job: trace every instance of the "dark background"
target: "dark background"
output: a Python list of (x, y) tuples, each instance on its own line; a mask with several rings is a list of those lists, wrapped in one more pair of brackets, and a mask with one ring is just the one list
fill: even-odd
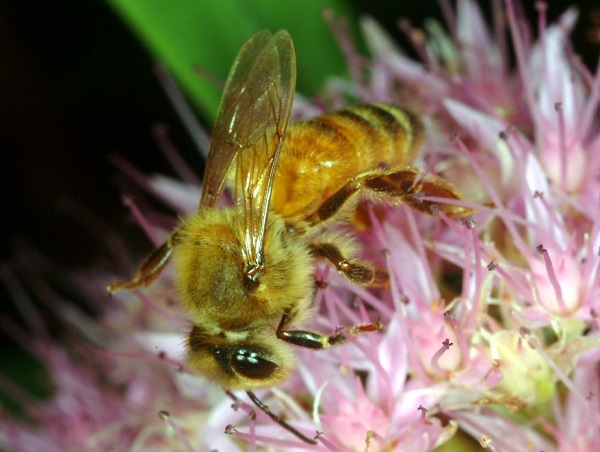
[[(21, 238), (31, 242), (45, 254), (67, 266), (86, 265), (105, 253), (105, 246), (63, 208), (66, 200), (75, 202), (92, 212), (131, 241), (133, 248), (141, 252), (150, 246), (136, 227), (126, 221), (126, 210), (120, 201), (119, 174), (109, 157), (116, 154), (124, 157), (146, 172), (172, 173), (151, 135), (151, 127), (160, 121), (169, 124), (173, 141), (191, 166), (201, 171), (201, 160), (181, 126), (152, 71), (153, 60), (112, 10), (102, 1), (53, 0), (52, 2), (8, 1), (0, 2), (0, 180), (2, 193), (0, 233), (0, 261), (7, 261), (14, 255)], [(408, 48), (402, 34), (397, 31), (396, 20), (402, 16), (410, 17), (413, 24), (420, 25), (424, 16), (440, 16), (437, 2), (402, 2), (384, 6), (384, 2), (354, 0), (358, 12), (367, 12), (386, 25), (404, 46)], [(598, 48), (588, 39), (595, 23), (590, 1), (579, 1), (581, 16), (574, 38), (575, 47), (589, 65), (594, 67)], [(554, 18), (573, 2), (552, 1), (548, 17)], [(531, 11), (535, 1), (525, 1)], [(3, 295), (2, 306), (10, 305)]]
[[(118, 228), (124, 227), (124, 212), (115, 178), (118, 173), (108, 157), (113, 154), (124, 156), (145, 171), (171, 172), (151, 135), (151, 127), (159, 121), (170, 124), (173, 139), (190, 164), (201, 170), (201, 163), (152, 72), (153, 60), (109, 7), (101, 1), (54, 0), (34, 6), (36, 1), (0, 2), (0, 180), (2, 192), (0, 259), (8, 258), (13, 252), (14, 237), (22, 237), (36, 244), (51, 256), (74, 264), (85, 262), (102, 251), (93, 242), (89, 243), (81, 226), (57, 209), (57, 203), (68, 198), (85, 206)], [(403, 36), (395, 31), (395, 21), (402, 16), (408, 16), (418, 26), (424, 16), (439, 15), (437, 2), (431, 2), (431, 8), (420, 7), (414, 11), (407, 10), (411, 2), (403, 2), (403, 10), (386, 11), (365, 0), (355, 0), (355, 7), (376, 17), (403, 40)], [(587, 4), (574, 37), (576, 49), (593, 65), (597, 49), (586, 40), (585, 32), (591, 28), (590, 1), (580, 3)], [(552, 18), (572, 2), (552, 2), (549, 14)]]

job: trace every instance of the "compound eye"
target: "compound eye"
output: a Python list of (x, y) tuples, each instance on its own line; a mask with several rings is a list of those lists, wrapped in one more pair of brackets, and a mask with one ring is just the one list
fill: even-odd
[(278, 366), (274, 363), (262, 357), (260, 353), (254, 350), (245, 347), (236, 349), (231, 357), (231, 365), (236, 371), (238, 373), (248, 378), (259, 379), (270, 377)]

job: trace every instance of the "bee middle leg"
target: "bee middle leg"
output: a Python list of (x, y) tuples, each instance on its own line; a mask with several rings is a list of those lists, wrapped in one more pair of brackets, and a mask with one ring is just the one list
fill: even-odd
[(453, 185), (441, 177), (429, 174), (424, 174), (421, 170), (411, 167), (400, 167), (366, 172), (352, 179), (339, 190), (323, 202), (316, 211), (307, 218), (307, 222), (314, 225), (334, 217), (346, 203), (358, 192), (363, 192), (368, 198), (385, 202), (397, 202), (408, 205), (413, 208), (424, 213), (433, 214), (436, 208), (453, 217), (465, 216), (471, 213), (469, 209), (449, 204), (438, 204), (422, 198), (427, 197), (446, 198), (450, 200), (460, 200), (461, 196)]
[(291, 344), (307, 348), (316, 349), (323, 349), (343, 343), (347, 340), (346, 335), (354, 336), (366, 333), (377, 332), (382, 332), (384, 328), (382, 323), (379, 320), (369, 324), (358, 325), (354, 325), (342, 329), (331, 335), (327, 335), (316, 332), (305, 330), (285, 330), (292, 318), (287, 310), (283, 315), (276, 332), (278, 338)]
[(337, 270), (353, 283), (360, 286), (379, 287), (385, 287), (389, 286), (389, 274), (383, 269), (372, 266), (367, 263), (357, 259), (347, 259), (342, 253), (337, 246), (331, 243), (312, 243), (310, 247), (312, 255), (319, 259), (325, 259), (334, 265)]

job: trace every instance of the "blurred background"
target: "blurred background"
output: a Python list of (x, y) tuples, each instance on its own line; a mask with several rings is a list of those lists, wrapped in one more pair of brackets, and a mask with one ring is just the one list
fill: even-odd
[[(15, 238), (26, 239), (54, 258), (73, 265), (85, 263), (103, 251), (64, 209), (64, 200), (83, 205), (117, 229), (123, 228), (125, 211), (120, 199), (121, 194), (115, 179), (118, 172), (110, 160), (110, 155), (120, 155), (147, 172), (171, 172), (151, 133), (152, 127), (159, 122), (168, 124), (173, 141), (192, 167), (201, 172), (201, 160), (175, 114), (153, 72), (154, 58), (108, 2), (98, 1), (55, 0), (51, 2), (22, 1), (0, 2), (0, 181), (3, 195), (0, 240), (0, 259), (4, 260), (14, 253)], [(366, 14), (376, 17), (406, 49), (410, 48), (396, 24), (399, 18), (408, 17), (415, 26), (421, 25), (425, 17), (441, 17), (438, 2), (407, 1), (390, 3), (356, 0), (345, 3), (351, 18)], [(574, 36), (574, 46), (590, 65), (594, 65), (598, 49), (587, 38), (594, 24), (592, 5), (596, 2), (580, 1), (580, 24)], [(221, 61), (216, 67), (209, 59), (196, 63), (224, 79), (243, 37), (224, 51), (217, 51)], [(324, 63), (316, 59), (309, 61), (311, 50), (295, 37), (300, 65), (309, 66), (320, 78), (325, 70), (318, 67)], [(215, 46), (221, 41), (216, 37), (229, 32), (200, 19), (208, 34), (216, 38), (198, 42), (198, 46)], [(326, 26), (321, 13), (301, 17), (301, 26), (307, 29)], [(552, 1), (548, 14), (553, 18), (574, 2)], [(283, 15), (264, 20), (288, 28), (297, 19)], [(315, 94), (319, 80), (307, 87), (300, 74), (299, 91), (309, 96)], [(322, 0), (320, 9), (331, 5)], [(338, 75), (343, 72), (343, 66), (338, 66)]]
[[(201, 175), (202, 160), (179, 121), (153, 72), (156, 59), (147, 49), (161, 45), (137, 39), (144, 31), (140, 24), (128, 25), (122, 17), (129, 17), (125, 6), (118, 15), (114, 5), (141, 2), (55, 0), (49, 2), (22, 1), (0, 1), (0, 182), (2, 189), (0, 232), (0, 262), (8, 261), (25, 241), (35, 245), (45, 255), (67, 267), (85, 266), (97, 261), (110, 268), (104, 247), (89, 229), (81, 224), (73, 206), (80, 205), (126, 238), (134, 250), (142, 253), (150, 249), (150, 245), (138, 227), (126, 220), (127, 212), (121, 201), (120, 175), (110, 158), (115, 155), (123, 157), (147, 173), (174, 174), (152, 136), (151, 128), (159, 122), (169, 125), (171, 138), (186, 161)], [(259, 28), (291, 28), (298, 51), (299, 69), (299, 91), (308, 96), (314, 95), (328, 73), (343, 74), (343, 61), (334, 40), (310, 41), (312, 35), (321, 36), (314, 30), (328, 30), (321, 11), (328, 6), (354, 24), (357, 17), (367, 13), (383, 24), (405, 49), (411, 48), (397, 26), (398, 19), (408, 17), (414, 26), (421, 26), (424, 17), (441, 17), (438, 1), (373, 2), (366, 0), (341, 1), (314, 1), (314, 10), (305, 14), (265, 8), (243, 12), (252, 19), (243, 24), (227, 15), (219, 16), (219, 11), (187, 13), (197, 21), (202, 39), (189, 37), (198, 47), (198, 58), (190, 60), (223, 81), (236, 53), (243, 41)], [(594, 70), (599, 49), (592, 39), (600, 23), (600, 13), (591, 1), (562, 1), (551, 1), (548, 16), (553, 21), (568, 5), (576, 4), (582, 13), (574, 37), (574, 48)], [(217, 107), (212, 103), (198, 109), (199, 120), (210, 126)], [(533, 0), (524, 0), (529, 16), (534, 17)], [(6, 294), (2, 293), (2, 310), (11, 310)], [(173, 7), (190, 1), (172, 0)], [(326, 51), (337, 53), (334, 58), (324, 57)], [(493, 1), (483, 1), (488, 12)], [(199, 84), (207, 83), (196, 74)]]

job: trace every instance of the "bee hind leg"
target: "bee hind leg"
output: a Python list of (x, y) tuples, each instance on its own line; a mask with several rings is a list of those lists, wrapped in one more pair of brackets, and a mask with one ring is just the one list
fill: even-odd
[(421, 170), (411, 167), (402, 167), (369, 171), (353, 178), (340, 189), (322, 203), (316, 211), (307, 218), (307, 222), (314, 225), (334, 217), (355, 194), (362, 192), (369, 199), (379, 202), (388, 203), (399, 202), (427, 214), (435, 214), (437, 208), (452, 217), (465, 216), (473, 212), (466, 208), (451, 204), (436, 203), (423, 198), (429, 197), (444, 198), (453, 201), (462, 199), (456, 188), (450, 183), (441, 177), (429, 174), (424, 174)]
[(174, 234), (170, 235), (168, 240), (147, 256), (143, 262), (134, 278), (130, 281), (120, 281), (109, 284), (106, 289), (111, 295), (122, 290), (133, 290), (147, 286), (153, 282), (160, 274), (166, 266), (172, 254), (173, 248), (173, 240)]

